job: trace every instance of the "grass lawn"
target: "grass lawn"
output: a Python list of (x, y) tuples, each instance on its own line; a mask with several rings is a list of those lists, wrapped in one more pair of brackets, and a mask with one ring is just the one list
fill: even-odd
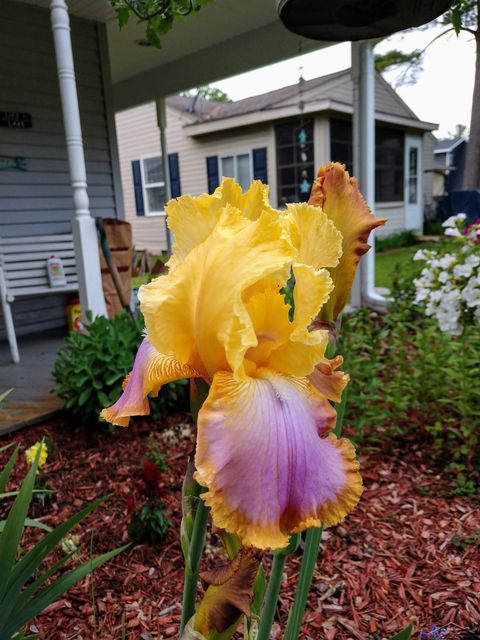
[(439, 249), (439, 242), (424, 242), (411, 246), (394, 249), (376, 253), (375, 260), (375, 287), (382, 287), (391, 288), (393, 273), (400, 270), (405, 274), (413, 276), (419, 264), (413, 261), (413, 257), (419, 249)]

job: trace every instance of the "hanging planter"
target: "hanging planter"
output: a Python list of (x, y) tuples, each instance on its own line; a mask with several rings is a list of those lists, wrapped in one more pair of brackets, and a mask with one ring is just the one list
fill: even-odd
[(335, 2), (327, 2), (320, 0), (278, 0), (277, 8), (281, 20), (290, 31), (312, 39), (330, 41), (353, 41), (383, 37), (405, 29), (422, 25), (434, 19), (449, 9), (453, 0), (381, 0), (339, 0)]

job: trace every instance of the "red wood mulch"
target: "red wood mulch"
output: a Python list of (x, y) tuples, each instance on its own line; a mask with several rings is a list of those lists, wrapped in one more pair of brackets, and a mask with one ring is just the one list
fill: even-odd
[[(362, 464), (366, 488), (360, 504), (343, 524), (326, 532), (300, 638), (319, 640), (383, 640), (413, 621), (416, 640), (430, 625), (446, 625), (448, 640), (480, 639), (480, 546), (465, 540), (480, 529), (479, 504), (470, 498), (448, 496), (448, 481), (432, 466), (429, 452), (410, 442), (405, 456), (400, 450), (364, 454)], [(156, 548), (140, 546), (129, 549), (66, 594), (34, 622), (43, 640), (120, 640), (124, 624), (127, 639), (158, 640), (177, 637), (182, 585), (182, 558), (176, 529), (171, 529), (164, 543)], [(92, 538), (95, 553), (104, 552), (127, 542), (128, 511), (124, 500), (138, 483), (151, 425), (137, 421), (131, 428), (113, 433), (97, 427), (74, 429), (64, 417), (14, 435), (23, 449), (47, 434), (56, 446), (43, 469), (56, 491), (54, 504), (49, 507), (43, 521), (55, 526), (98, 496), (112, 496), (76, 529), (82, 540), (82, 559), (87, 559)], [(164, 474), (166, 511), (177, 526), (181, 516), (179, 496), (186, 455), (191, 447), (186, 416), (177, 414), (158, 424), (153, 436), (166, 453), (170, 472)], [(277, 620), (284, 626), (293, 597), (301, 560), (300, 552), (287, 563)], [(26, 469), (23, 459), (17, 464), (16, 479), (23, 477)], [(213, 537), (209, 546), (214, 557), (220, 552)], [(276, 623), (271, 638), (281, 638), (280, 627)], [(178, 434), (177, 442), (172, 442), (172, 430)]]

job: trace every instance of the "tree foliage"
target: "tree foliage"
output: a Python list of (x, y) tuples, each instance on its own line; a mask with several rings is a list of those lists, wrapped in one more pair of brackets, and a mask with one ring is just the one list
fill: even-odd
[(219, 88), (208, 85), (191, 90), (183, 92), (181, 95), (195, 99), (199, 97), (209, 101), (215, 102), (226, 103), (231, 102), (231, 100), (227, 93), (224, 92)]
[(161, 49), (161, 37), (165, 36), (172, 28), (175, 20), (184, 21), (187, 15), (196, 15), (204, 5), (211, 3), (214, 0), (107, 0), (116, 11), (118, 23), (121, 28), (126, 25), (131, 17), (135, 17), (138, 21), (146, 24), (145, 36), (148, 44)]
[(383, 54), (375, 54), (375, 69), (380, 73), (396, 69), (402, 69), (402, 73), (396, 83), (396, 86), (407, 84), (411, 84), (416, 82), (419, 74), (423, 69), (422, 65), (423, 51), (419, 49), (409, 52), (403, 52), (397, 49), (392, 49)]

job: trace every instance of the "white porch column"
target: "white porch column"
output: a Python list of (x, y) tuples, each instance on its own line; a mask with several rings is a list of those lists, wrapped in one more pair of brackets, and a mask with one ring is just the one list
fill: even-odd
[[(367, 203), (374, 212), (375, 204), (375, 74), (373, 50), (374, 42), (370, 40), (352, 43), (352, 77), (354, 90), (353, 99), (353, 172), (359, 182), (360, 189)], [(365, 305), (380, 310), (386, 309), (386, 299), (375, 291), (375, 244), (374, 231), (368, 240), (372, 247), (366, 255), (362, 257), (352, 291), (351, 301), (353, 306)]]
[[(161, 154), (162, 160), (162, 164), (165, 186), (165, 199), (167, 203), (171, 198), (170, 177), (168, 159), (168, 149), (166, 139), (166, 131), (167, 123), (165, 97), (156, 98), (156, 107), (157, 123), (160, 133)], [(166, 224), (166, 219), (165, 222), (166, 229), (167, 251), (170, 256), (172, 253), (173, 240), (172, 233)]]
[(51, 17), (64, 124), (75, 215), (72, 224), (79, 284), (80, 300), (83, 316), (88, 309), (94, 316), (107, 315), (105, 301), (102, 287), (97, 237), (95, 223), (90, 213), (80, 116), (75, 76), (68, 10), (65, 0), (51, 0), (50, 7)]

